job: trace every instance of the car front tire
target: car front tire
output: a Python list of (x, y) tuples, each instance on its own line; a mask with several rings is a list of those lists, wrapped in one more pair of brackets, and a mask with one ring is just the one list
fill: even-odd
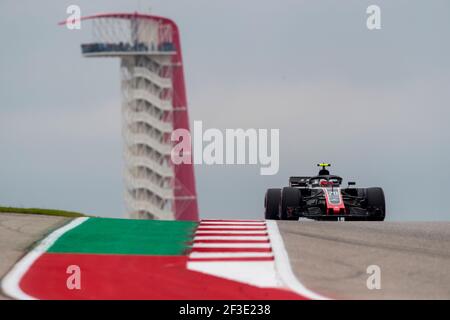
[(367, 206), (370, 211), (369, 214), (369, 221), (384, 221), (386, 213), (385, 197), (384, 194), (383, 189), (378, 187), (372, 188), (367, 188), (366, 192), (367, 200)]

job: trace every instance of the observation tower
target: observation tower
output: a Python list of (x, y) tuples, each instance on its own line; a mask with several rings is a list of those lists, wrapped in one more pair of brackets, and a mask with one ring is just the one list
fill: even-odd
[(171, 160), (172, 143), (170, 139), (172, 131), (180, 128), (189, 130), (189, 123), (179, 30), (176, 24), (168, 18), (136, 13), (114, 13), (95, 15), (81, 18), (83, 30), (87, 22), (91, 23), (92, 40), (81, 45), (83, 56), (89, 58), (105, 58), (112, 57), (119, 58), (121, 66), (122, 110), (122, 124), (124, 160), (125, 164), (124, 175), (125, 188), (124, 195), (127, 212), (130, 218), (143, 219), (184, 220), (198, 220), (198, 209), (195, 184), (194, 169), (192, 164), (174, 165)]

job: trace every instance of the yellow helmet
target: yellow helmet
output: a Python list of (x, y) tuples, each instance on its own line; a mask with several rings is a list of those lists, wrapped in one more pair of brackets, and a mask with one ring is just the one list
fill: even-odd
[(329, 167), (332, 165), (328, 163), (320, 163), (316, 165), (323, 168)]

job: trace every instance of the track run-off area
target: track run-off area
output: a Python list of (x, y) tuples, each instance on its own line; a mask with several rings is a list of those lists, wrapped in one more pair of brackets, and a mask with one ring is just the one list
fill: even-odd
[[(2, 290), (5, 297), (20, 299), (207, 299), (444, 299), (450, 298), (450, 222), (336, 222), (237, 220), (203, 220), (199, 222), (134, 220), (99, 218), (82, 218), (50, 221), (46, 218), (24, 215), (1, 214), (0, 219), (0, 233), (7, 235), (9, 239), (0, 238)], [(381, 271), (381, 289), (371, 289), (367, 287), (369, 265), (377, 265)], [(68, 283), (74, 265), (79, 271), (79, 288), (69, 288)]]

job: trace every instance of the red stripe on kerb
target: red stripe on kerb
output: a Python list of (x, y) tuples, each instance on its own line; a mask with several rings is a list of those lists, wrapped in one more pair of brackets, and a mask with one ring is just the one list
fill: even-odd
[(200, 247), (194, 247), (196, 248), (192, 248), (190, 252), (214, 252), (218, 253), (227, 252), (270, 252), (273, 250), (270, 248), (236, 248), (228, 247), (220, 248)]
[[(225, 279), (200, 272), (187, 270), (188, 256), (153, 256), (74, 254), (50, 254), (46, 253), (39, 257), (25, 274), (20, 282), (20, 288), (27, 294), (40, 299), (49, 299), (118, 300), (128, 299), (149, 300), (155, 299), (168, 300), (222, 300), (303, 299), (307, 298), (287, 290), (271, 288), (263, 288)], [(67, 266), (77, 264), (81, 270), (81, 290), (67, 290)]]
[(231, 261), (246, 261), (244, 262), (253, 261), (273, 261), (275, 257), (224, 257), (220, 258), (189, 258), (189, 262), (212, 262)]
[(225, 237), (230, 236), (230, 237), (237, 236), (268, 236), (268, 233), (261, 233), (253, 234), (245, 233), (241, 233), (235, 232), (237, 233), (196, 233), (195, 236), (221, 236)]
[(194, 238), (194, 243), (269, 243), (269, 240), (233, 240), (221, 239), (219, 240), (209, 239), (195, 240)]

